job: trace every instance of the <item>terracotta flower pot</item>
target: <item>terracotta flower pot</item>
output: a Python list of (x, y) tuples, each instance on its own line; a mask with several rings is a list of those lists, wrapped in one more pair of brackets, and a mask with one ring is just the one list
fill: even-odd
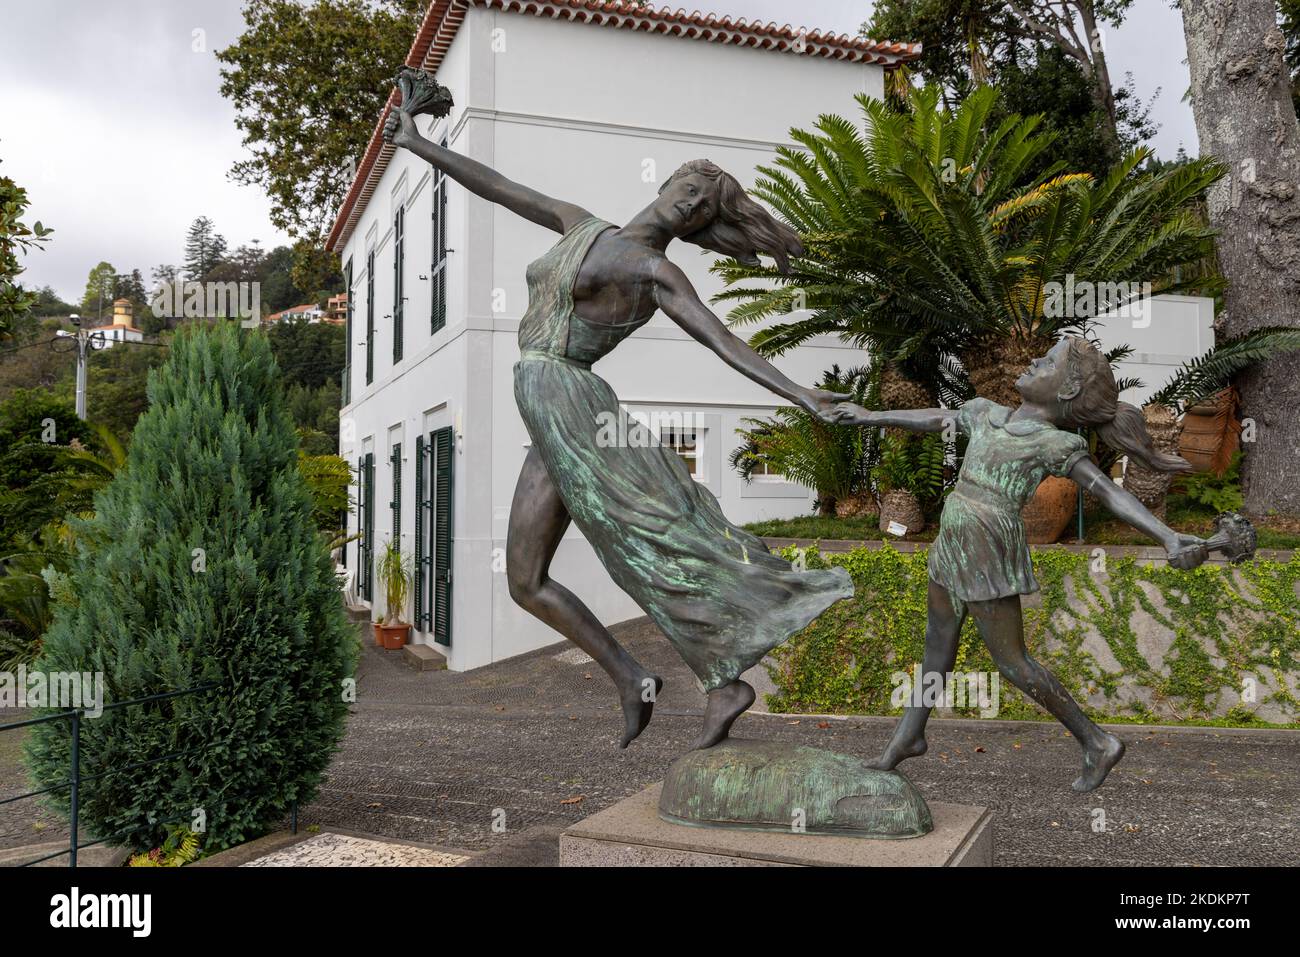
[(373, 624), (377, 643), (386, 650), (398, 650), (406, 644), (409, 636), (410, 626), (402, 623), (387, 625), (381, 622), (377, 622)]
[(1198, 472), (1213, 472), (1221, 475), (1230, 463), (1233, 455), (1240, 447), (1241, 424), (1236, 418), (1237, 394), (1230, 388), (1221, 391), (1203, 402), (1187, 409), (1183, 418), (1181, 432), (1177, 440), (1179, 454), (1193, 465)]
[(1030, 501), (1021, 512), (1025, 526), (1027, 542), (1031, 544), (1048, 544), (1057, 542), (1075, 514), (1077, 506), (1078, 486), (1071, 479), (1048, 476), (1039, 485)]

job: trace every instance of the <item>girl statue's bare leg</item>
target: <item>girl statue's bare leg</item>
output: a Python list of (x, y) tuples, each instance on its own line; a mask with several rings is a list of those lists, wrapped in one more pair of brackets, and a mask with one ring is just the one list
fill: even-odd
[(612, 636), (580, 599), (549, 577), (549, 566), (571, 519), (536, 449), (531, 449), (526, 459), (512, 501), (507, 542), (507, 572), (510, 594), (519, 605), (581, 648), (613, 679), (618, 691), (626, 725), (619, 747), (624, 748), (648, 726), (662, 679), (643, 668)]
[(1023, 639), (1023, 619), (1019, 595), (990, 601), (970, 603), (969, 608), (1001, 674), (1023, 692), (1056, 717), (1078, 740), (1084, 752), (1082, 773), (1073, 783), (1074, 791), (1090, 792), (1102, 783), (1110, 770), (1123, 756), (1126, 747), (1117, 737), (1104, 731), (1088, 718), (1067, 691), (1050, 672), (1026, 652)]
[[(957, 610), (947, 590), (930, 579), (929, 583), (926, 639), (922, 665), (923, 676), (941, 675), (944, 681), (955, 665), (959, 635), (965, 615)], [(882, 770), (892, 770), (904, 759), (925, 754), (927, 747), (924, 731), (932, 707), (917, 703), (907, 705), (884, 752), (869, 763), (870, 767)], [(914, 694), (920, 689), (913, 689)]]

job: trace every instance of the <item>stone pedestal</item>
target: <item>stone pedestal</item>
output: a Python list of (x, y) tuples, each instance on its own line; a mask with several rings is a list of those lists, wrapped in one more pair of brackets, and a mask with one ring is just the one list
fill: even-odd
[(657, 784), (566, 829), (560, 836), (560, 866), (938, 866), (990, 866), (993, 862), (993, 839), (990, 812), (984, 808), (931, 802), (932, 832), (915, 838), (889, 840), (702, 827), (667, 823), (658, 814), (661, 785)]

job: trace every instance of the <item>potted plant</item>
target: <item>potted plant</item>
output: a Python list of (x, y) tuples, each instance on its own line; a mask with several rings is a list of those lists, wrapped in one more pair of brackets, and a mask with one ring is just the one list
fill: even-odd
[(942, 494), (944, 483), (945, 445), (938, 435), (913, 436), (894, 434), (896, 430), (888, 430), (881, 440), (880, 460), (873, 470), (873, 476), (881, 496), (879, 529), (899, 537), (919, 533), (926, 525), (922, 501), (933, 501)]
[(385, 595), (386, 615), (383, 621), (373, 623), (376, 643), (387, 650), (399, 650), (408, 641), (410, 625), (401, 620), (410, 591), (412, 571), (412, 563), (409, 555), (403, 553), (396, 541), (389, 543), (380, 556), (376, 571)]

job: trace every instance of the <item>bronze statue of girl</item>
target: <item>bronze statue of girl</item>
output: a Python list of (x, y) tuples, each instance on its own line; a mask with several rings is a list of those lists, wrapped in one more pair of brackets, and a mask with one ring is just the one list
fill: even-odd
[[(733, 721), (754, 701), (754, 691), (739, 675), (853, 589), (846, 570), (800, 571), (770, 553), (761, 540), (726, 520), (709, 490), (695, 481), (675, 451), (657, 443), (604, 441), (610, 421), (627, 421), (612, 390), (590, 367), (661, 310), (685, 331), (747, 377), (816, 415), (826, 416), (843, 396), (797, 385), (748, 347), (702, 303), (685, 274), (665, 256), (665, 247), (678, 238), (744, 261), (756, 261), (759, 252), (772, 256), (783, 270), (802, 249), (796, 234), (750, 199), (736, 180), (705, 159), (686, 163), (663, 184), (656, 199), (622, 227), (602, 220), (575, 204), (541, 194), (420, 136), (409, 113), (392, 110), (383, 128), (387, 140), (420, 156), (476, 194), (564, 237), (527, 270), (529, 305), (518, 330), (522, 357), (513, 370), (516, 402), (532, 440), (510, 508), (507, 555), (509, 590), (519, 604), (589, 653), (617, 684), (624, 719), (623, 748), (647, 725), (661, 681), (635, 661), (580, 600), (549, 576), (550, 563), (571, 520), (577, 524), (611, 576), (660, 627), (709, 693), (703, 730), (695, 747), (708, 747), (725, 738)], [(613, 431), (622, 436), (638, 431), (631, 425)]]
[[(924, 674), (946, 676), (954, 667), (960, 630), (966, 616), (971, 614), (1001, 674), (1063, 723), (1083, 748), (1083, 770), (1072, 786), (1081, 793), (1098, 787), (1125, 752), (1122, 741), (1093, 724), (1056, 678), (1025, 651), (1020, 595), (1037, 591), (1020, 511), (1045, 475), (1067, 476), (1100, 499), (1116, 516), (1164, 545), (1173, 566), (1189, 570), (1206, 560), (1209, 545), (1201, 539), (1171, 530), (1107, 476), (1090, 460), (1083, 437), (1063, 430), (1092, 426), (1111, 447), (1156, 470), (1183, 471), (1192, 468), (1184, 459), (1155, 450), (1139, 409), (1118, 400), (1117, 384), (1108, 362), (1094, 346), (1079, 337), (1060, 341), (1015, 382), (1024, 402), (1014, 411), (984, 399), (972, 399), (957, 410), (869, 411), (851, 403), (841, 403), (825, 419), (834, 422), (939, 432), (950, 423), (970, 438), (962, 468), (944, 507), (938, 535), (929, 553), (928, 616), (923, 666)], [(931, 707), (907, 706), (888, 746), (872, 766), (887, 770), (927, 749), (924, 731)]]

